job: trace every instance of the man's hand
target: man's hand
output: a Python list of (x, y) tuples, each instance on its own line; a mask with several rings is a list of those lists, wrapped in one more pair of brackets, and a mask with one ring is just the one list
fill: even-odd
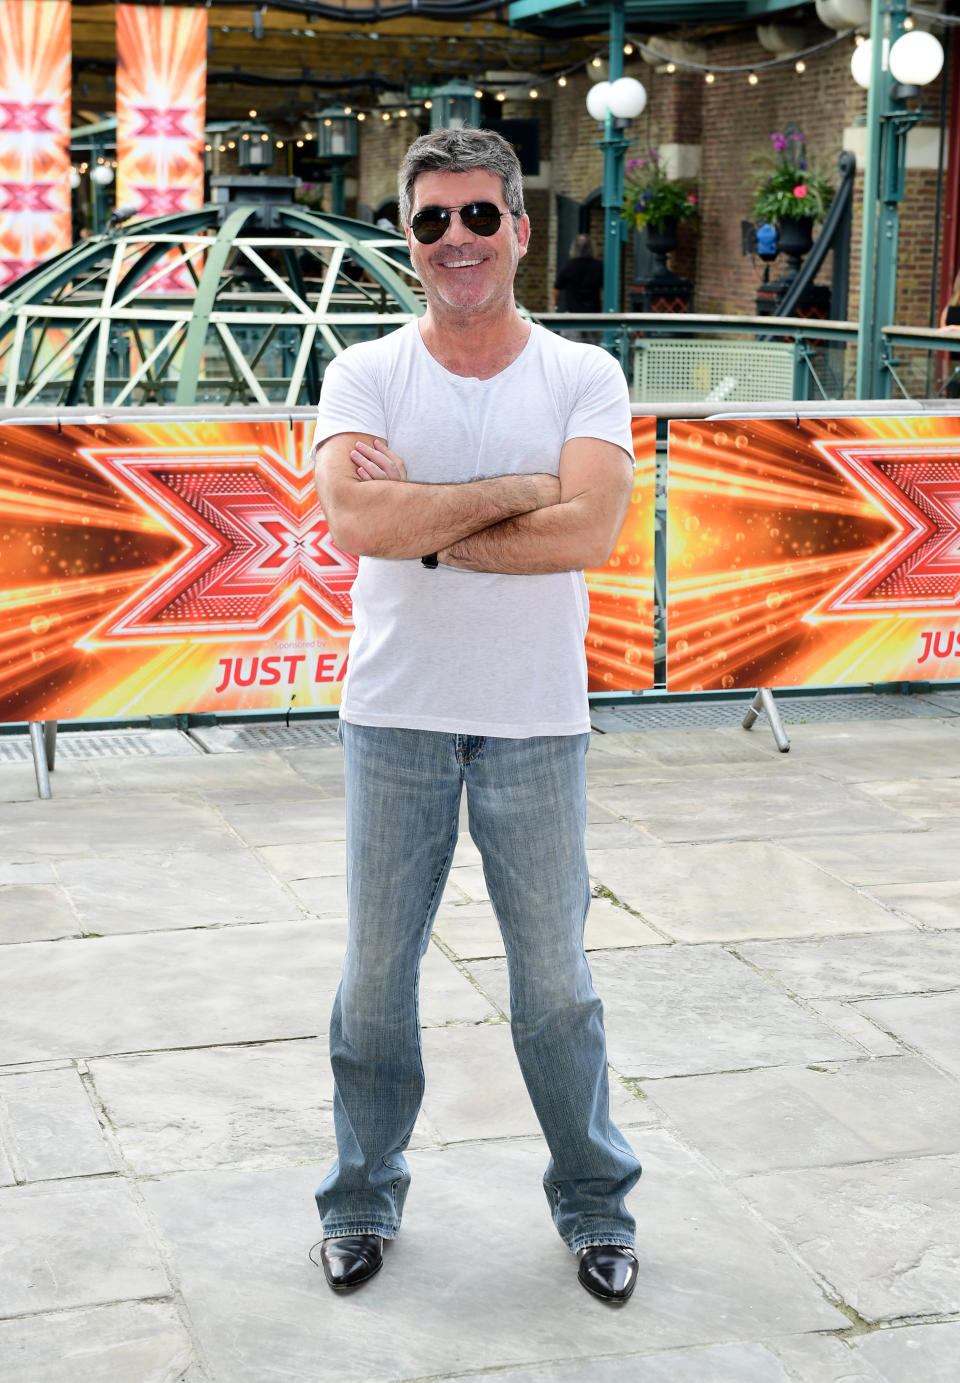
[(374, 437), (372, 445), (358, 440), (350, 455), (350, 459), (356, 467), (359, 480), (406, 480), (406, 471), (403, 461), (396, 454), (389, 450), (385, 441)]

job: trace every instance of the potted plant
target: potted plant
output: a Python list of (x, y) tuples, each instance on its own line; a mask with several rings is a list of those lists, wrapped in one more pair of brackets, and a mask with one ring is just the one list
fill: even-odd
[(805, 155), (805, 137), (799, 132), (786, 133), (774, 132), (770, 136), (774, 158), (772, 170), (767, 160), (753, 198), (753, 216), (759, 222), (775, 223), (779, 230), (780, 248), (791, 258), (805, 254), (812, 246), (812, 225), (824, 220), (834, 195), (834, 188), (826, 177), (809, 167)]
[(646, 155), (629, 159), (625, 164), (624, 193), (621, 215), (631, 225), (642, 232), (649, 248), (656, 254), (666, 254), (675, 247), (677, 222), (682, 221), (696, 223), (698, 216), (697, 196), (689, 181), (669, 178), (661, 157), (655, 148), (650, 148)]

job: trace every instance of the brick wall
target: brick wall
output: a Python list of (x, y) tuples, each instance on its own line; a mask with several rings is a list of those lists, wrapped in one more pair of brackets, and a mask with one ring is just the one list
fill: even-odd
[[(670, 75), (634, 57), (625, 62), (625, 73), (641, 79), (649, 95), (646, 110), (631, 128), (631, 155), (666, 144), (701, 145), (701, 169), (698, 188), (701, 217), (699, 236), (682, 226), (680, 243), (670, 260), (671, 269), (693, 280), (695, 311), (752, 315), (765, 266), (741, 253), (741, 220), (752, 220), (752, 194), (762, 175), (757, 163), (771, 162), (770, 133), (794, 124), (806, 135), (808, 157), (815, 167), (833, 177), (846, 130), (864, 122), (867, 94), (853, 82), (848, 68), (852, 44), (846, 41), (807, 59), (807, 71), (798, 75), (790, 64), (763, 72), (770, 55), (757, 44), (752, 24), (741, 29), (707, 40), (707, 56), (718, 68), (738, 65), (759, 67), (757, 85), (748, 85), (746, 74), (720, 74), (709, 86), (700, 74), (680, 71)], [(567, 246), (558, 246), (557, 194), (581, 204), (603, 184), (601, 128), (586, 112), (585, 95), (600, 74), (585, 68), (569, 75), (566, 87), (551, 86), (548, 100), (505, 103), (499, 113), (506, 117), (538, 118), (541, 123), (541, 157), (549, 166), (549, 177), (525, 190), (533, 229), (531, 248), (516, 278), (518, 299), (535, 311), (549, 307), (556, 264), (566, 256)], [(925, 325), (929, 317), (937, 179), (935, 170), (910, 169), (902, 207), (897, 318), (903, 324)], [(362, 128), (358, 199), (370, 207), (394, 192), (397, 166), (409, 141), (427, 125), (425, 116), (417, 129), (412, 119), (384, 123), (373, 115)], [(859, 298), (862, 172), (855, 200), (848, 316), (855, 320)], [(622, 308), (628, 307), (632, 272), (632, 243), (622, 249)], [(935, 123), (939, 100), (939, 83), (924, 91), (925, 124)], [(591, 206), (590, 231), (600, 252), (603, 244), (602, 212), (598, 201)], [(829, 256), (818, 280), (829, 285), (833, 265)], [(778, 259), (770, 271), (777, 278), (785, 267)]]

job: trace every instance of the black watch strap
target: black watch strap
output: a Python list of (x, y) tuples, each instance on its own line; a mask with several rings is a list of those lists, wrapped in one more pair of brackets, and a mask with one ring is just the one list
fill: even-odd
[(422, 556), (421, 561), (422, 565), (427, 568), (434, 569), (438, 567), (438, 553), (433, 553)]

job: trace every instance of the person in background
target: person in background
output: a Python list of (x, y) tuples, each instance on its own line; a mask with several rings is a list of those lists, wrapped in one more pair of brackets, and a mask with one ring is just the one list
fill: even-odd
[(588, 235), (579, 233), (571, 244), (568, 261), (561, 268), (554, 283), (553, 302), (555, 310), (571, 312), (600, 312), (603, 275), (602, 262), (595, 257), (593, 243)]

